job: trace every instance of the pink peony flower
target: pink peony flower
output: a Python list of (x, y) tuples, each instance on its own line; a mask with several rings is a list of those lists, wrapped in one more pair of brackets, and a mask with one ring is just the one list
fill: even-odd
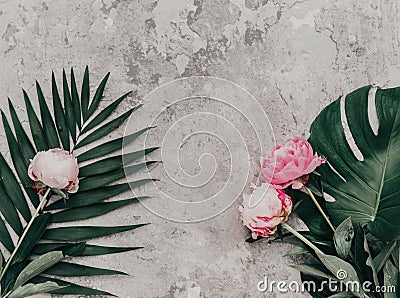
[(268, 187), (268, 183), (262, 183), (260, 186), (256, 187), (251, 195), (243, 195), (243, 206), (239, 207), (243, 224), (249, 228), (252, 232), (252, 236), (255, 240), (258, 236), (265, 237), (269, 237), (274, 235), (277, 229), (277, 226), (287, 220), (292, 210), (292, 199), (282, 190), (277, 190), (271, 187)]
[[(28, 174), (31, 179), (36, 182), (34, 187), (40, 189), (46, 186), (57, 189), (64, 190), (70, 193), (74, 193), (77, 192), (79, 185), (78, 175), (79, 171), (77, 160), (74, 156), (67, 151), (58, 148), (45, 151), (38, 152), (31, 161), (28, 170)], [(44, 184), (43, 187), (39, 185)]]
[(312, 172), (326, 160), (319, 157), (316, 153), (314, 154), (311, 144), (304, 139), (299, 137), (286, 141), (283, 145), (279, 145), (274, 148), (269, 156), (261, 159), (260, 175), (263, 180), (272, 184), (275, 188), (284, 189), (291, 185), (295, 189), (300, 189), (308, 180), (308, 175)]

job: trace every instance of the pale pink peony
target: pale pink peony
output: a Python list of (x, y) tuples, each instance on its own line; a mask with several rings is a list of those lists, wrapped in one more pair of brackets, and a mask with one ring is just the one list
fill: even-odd
[(77, 192), (79, 185), (78, 175), (79, 171), (77, 160), (74, 156), (67, 151), (57, 148), (45, 151), (38, 152), (31, 161), (28, 170), (29, 177), (36, 182), (36, 184), (41, 183), (49, 187), (62, 190), (65, 190), (70, 193), (74, 193)]
[(267, 183), (263, 183), (259, 186), (255, 187), (253, 193), (250, 195), (243, 194), (243, 206), (239, 207), (243, 224), (249, 228), (252, 232), (252, 236), (255, 240), (258, 236), (264, 237), (269, 237), (274, 235), (277, 229), (277, 226), (287, 220), (292, 210), (292, 200), (283, 190), (279, 190), (269, 187)]
[(261, 159), (260, 176), (267, 182), (272, 184), (275, 188), (284, 189), (291, 185), (295, 189), (300, 189), (308, 180), (308, 175), (312, 172), (326, 160), (319, 157), (316, 153), (314, 154), (311, 144), (304, 139), (299, 137), (286, 141), (283, 145), (279, 145), (274, 148), (269, 156)]

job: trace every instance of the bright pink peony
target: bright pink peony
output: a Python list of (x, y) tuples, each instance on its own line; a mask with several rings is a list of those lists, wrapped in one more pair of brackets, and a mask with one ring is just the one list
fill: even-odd
[(316, 153), (314, 154), (311, 144), (302, 138), (298, 137), (287, 141), (287, 142), (282, 145), (276, 146), (268, 157), (261, 159), (260, 175), (263, 180), (272, 184), (275, 188), (284, 189), (291, 185), (295, 189), (300, 189), (308, 180), (308, 174), (312, 172), (326, 160), (319, 157)]
[(67, 151), (58, 148), (45, 151), (38, 152), (30, 163), (28, 171), (29, 177), (36, 182), (35, 185), (37, 189), (43, 188), (36, 185), (41, 184), (56, 189), (65, 190), (70, 193), (74, 193), (77, 192), (79, 185), (78, 175), (79, 169), (77, 161), (75, 157)]
[(274, 235), (277, 229), (277, 226), (287, 220), (292, 210), (292, 199), (282, 190), (277, 190), (271, 187), (268, 187), (268, 183), (262, 183), (260, 186), (256, 187), (251, 195), (243, 195), (243, 206), (239, 207), (243, 224), (249, 228), (252, 232), (252, 236), (255, 240), (258, 236), (265, 237), (269, 237)]

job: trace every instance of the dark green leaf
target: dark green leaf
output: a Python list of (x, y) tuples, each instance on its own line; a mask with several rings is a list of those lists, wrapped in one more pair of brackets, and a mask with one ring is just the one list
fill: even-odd
[[(92, 256), (101, 255), (112, 254), (130, 251), (135, 250), (141, 249), (144, 247), (107, 247), (103, 246), (91, 245), (86, 244), (83, 251), (78, 256)], [(33, 254), (39, 255), (55, 250), (60, 250), (64, 249), (69, 246), (65, 242), (59, 243), (41, 243), (37, 244), (33, 250)]]
[(44, 235), (43, 239), (58, 241), (84, 241), (90, 239), (97, 238), (113, 234), (132, 230), (143, 226), (147, 224), (136, 224), (138, 225), (118, 226), (111, 227), (91, 226), (81, 226), (67, 227), (48, 229)]
[[(119, 98), (105, 108), (97, 115), (83, 128), (82, 133), (85, 133), (100, 124), (104, 122), (115, 110), (124, 99), (132, 93), (131, 91), (130, 91)], [(138, 105), (140, 106), (135, 107), (135, 109), (137, 109), (142, 105)]]
[[(28, 176), (28, 166), (26, 160), (25, 160), (20, 147), (16, 140), (6, 117), (1, 110), (1, 118), (2, 116), (4, 130), (6, 134), (8, 146), (10, 150), (11, 158), (14, 164), (14, 167), (21, 181), (25, 185), (32, 182)], [(16, 202), (16, 207), (21, 210), (21, 212), (25, 220), (30, 220), (30, 212), (28, 207), (23, 196), (18, 198), (15, 198)], [(11, 201), (11, 205), (13, 205), (12, 201), (14, 198), (9, 198)], [(0, 163), (4, 164), (5, 162), (4, 160)], [(33, 198), (34, 203), (37, 198)], [(10, 224), (16, 223), (11, 221)], [(18, 222), (18, 214), (16, 216)], [(4, 159), (2, 156), (0, 159)], [(19, 226), (13, 226), (14, 228)]]
[[(100, 202), (104, 200), (112, 197), (122, 193), (131, 189), (128, 183), (123, 184), (108, 186), (104, 187), (90, 191), (84, 192), (78, 192), (77, 194), (71, 195), (69, 199), (65, 202), (59, 200), (51, 204), (44, 209), (46, 210), (53, 210), (67, 208), (71, 208), (85, 206)], [(151, 180), (148, 179), (147, 181), (143, 181), (142, 185), (143, 184)]]
[(1, 184), (0, 185), (0, 212), (12, 228), (18, 235), (21, 235), (23, 230), (22, 225), (20, 221), (18, 213), (14, 205), (12, 200), (5, 191)]
[(88, 177), (101, 174), (125, 167), (129, 164), (150, 153), (158, 149), (158, 147), (147, 148), (147, 149), (124, 154), (124, 156), (119, 155), (103, 159), (82, 167), (79, 170), (79, 177)]
[(88, 206), (68, 209), (53, 214), (52, 217), (51, 222), (55, 223), (64, 222), (74, 221), (92, 218), (105, 214), (130, 204), (138, 202), (137, 197), (132, 199), (122, 200), (118, 201), (95, 204)]
[(35, 245), (42, 237), (45, 232), (51, 216), (49, 213), (44, 213), (35, 218), (31, 227), (27, 233), (26, 236), (22, 242), (20, 247), (15, 256), (13, 262), (14, 263), (20, 262), (26, 259), (30, 254), (32, 249)]
[(349, 217), (341, 223), (336, 229), (334, 235), (334, 241), (335, 247), (339, 257), (343, 259), (347, 259), (348, 256), (352, 245), (352, 241), (354, 236), (354, 229), (350, 217)]
[(108, 171), (105, 169), (104, 174), (100, 174), (92, 176), (86, 178), (81, 180), (79, 186), (81, 191), (85, 191), (94, 189), (105, 186), (111, 183), (115, 182), (140, 170), (146, 168), (152, 164), (156, 163), (156, 161), (146, 161), (148, 162), (141, 163), (133, 166), (121, 167), (117, 169), (112, 171)]
[(375, 282), (375, 285), (378, 285), (377, 279), (377, 275), (368, 246), (363, 229), (359, 226), (356, 230), (353, 249), (354, 249), (354, 261), (361, 280), (366, 281)]
[(49, 269), (42, 274), (48, 275), (66, 277), (88, 276), (105, 275), (128, 275), (120, 271), (105, 269), (88, 266), (83, 265), (64, 262), (59, 262)]
[(76, 139), (76, 128), (75, 113), (71, 98), (71, 96), (65, 71), (63, 68), (63, 92), (64, 100), (65, 114), (66, 120), (70, 134), (75, 145)]
[(38, 82), (36, 82), (37, 95), (38, 97), (41, 116), (42, 120), (43, 130), (45, 136), (48, 144), (50, 148), (59, 148), (60, 146), (58, 136), (54, 122), (43, 94), (40, 86)]
[(351, 215), (354, 225), (367, 225), (369, 231), (376, 237), (382, 240), (390, 241), (400, 237), (400, 222), (397, 217), (400, 212), (400, 198), (399, 194), (400, 176), (398, 172), (398, 166), (400, 162), (400, 121), (399, 113), (400, 105), (400, 88), (378, 89), (375, 95), (375, 105), (379, 122), (378, 135), (374, 134), (369, 121), (368, 96), (371, 86), (367, 86), (356, 90), (345, 97), (345, 113), (350, 133), (364, 159), (358, 160), (346, 139), (340, 105), (342, 99), (338, 99), (325, 108), (318, 116), (311, 126), (311, 134), (309, 141), (318, 154), (326, 157), (328, 162), (318, 168), (326, 192), (335, 198), (335, 202), (327, 203), (329, 215), (336, 225)]
[(27, 203), (25, 199), (25, 196), (22, 191), (19, 183), (11, 169), (8, 164), (0, 152), (0, 176), (1, 174), (0, 184), (4, 189), (7, 193), (9, 198), (13, 198), (14, 203), (16, 207), (20, 212), (25, 220), (29, 221), (31, 217), (30, 211)]
[(23, 90), (23, 94), (25, 103), (25, 106), (27, 113), (29, 121), (31, 132), (32, 137), (36, 147), (37, 152), (38, 151), (44, 151), (49, 149), (49, 148), (44, 132), (37, 115), (36, 114), (34, 110), (30, 100), (25, 90)]
[(74, 72), (72, 67), (71, 69), (71, 99), (74, 111), (74, 117), (77, 125), (80, 130), (81, 128), (82, 123), (81, 120), (81, 113), (80, 102), (78, 92), (77, 90), (75, 77)]
[(69, 133), (63, 107), (62, 106), (57, 86), (55, 78), (54, 72), (52, 72), (52, 88), (53, 104), (55, 120), (56, 125), (58, 133), (64, 149), (65, 150), (69, 151), (70, 149), (70, 144)]
[(26, 161), (28, 161), (33, 158), (36, 153), (34, 148), (27, 134), (23, 128), (14, 108), (11, 101), (9, 99), (8, 101), (9, 105), (9, 109), (13, 124), (17, 138), (19, 144), (24, 155)]
[(5, 225), (4, 221), (0, 218), (0, 241), (9, 252), (12, 252), (14, 248), (14, 245), (11, 237)]
[(89, 288), (72, 283), (57, 279), (53, 278), (45, 277), (40, 276), (33, 279), (33, 281), (37, 283), (41, 283), (47, 281), (51, 281), (55, 282), (61, 286), (67, 286), (67, 287), (59, 290), (51, 291), (50, 293), (54, 294), (63, 295), (108, 295), (116, 297), (114, 295), (104, 291)]
[(81, 162), (96, 158), (101, 157), (114, 152), (121, 149), (123, 145), (125, 146), (129, 144), (145, 132), (153, 127), (149, 127), (141, 130), (132, 134), (109, 141), (87, 151), (81, 154), (77, 158), (79, 163)]
[(91, 143), (109, 134), (116, 129), (131, 115), (135, 108), (133, 108), (111, 121), (105, 124), (90, 134), (80, 141), (78, 143), (75, 148), (79, 148), (83, 146)]
[[(12, 132), (7, 119), (1, 110), (3, 124), (5, 131), (10, 152), (14, 167), (17, 173), (19, 178), (30, 198), (34, 206), (37, 206), (38, 202), (38, 197), (32, 191), (29, 186), (33, 185), (33, 181), (29, 178), (28, 173), (28, 163), (24, 158), (21, 149), (14, 136)], [(21, 199), (16, 199), (19, 200)]]
[(86, 245), (84, 252), (83, 251), (82, 256), (94, 256), (99, 255), (112, 254), (130, 251), (141, 249), (144, 247), (108, 247), (92, 245)]
[(385, 246), (373, 260), (374, 266), (375, 267), (377, 272), (379, 272), (384, 266), (387, 260), (390, 256), (393, 250), (395, 249), (396, 245), (396, 241), (392, 241)]
[(86, 66), (85, 69), (82, 86), (81, 93), (81, 109), (83, 120), (84, 123), (87, 120), (88, 116), (88, 111), (90, 94), (89, 77), (89, 73), (88, 66)]
[(79, 242), (81, 243), (76, 243), (64, 246), (61, 250), (62, 250), (63, 254), (65, 257), (69, 256), (73, 257), (74, 256), (81, 256), (84, 251), (86, 247), (86, 243), (84, 242)]
[(90, 117), (96, 110), (103, 96), (103, 93), (108, 79), (110, 75), (110, 72), (108, 72), (101, 82), (96, 91), (92, 101), (89, 108), (88, 113), (88, 117)]

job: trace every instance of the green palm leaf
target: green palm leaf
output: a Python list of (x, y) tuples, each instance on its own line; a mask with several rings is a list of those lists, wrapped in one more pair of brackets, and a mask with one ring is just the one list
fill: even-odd
[(74, 117), (77, 125), (80, 130), (82, 125), (81, 116), (81, 107), (78, 93), (76, 83), (74, 72), (72, 68), (71, 69), (71, 100), (73, 107), (74, 113)]
[(89, 99), (90, 95), (89, 78), (89, 71), (87, 66), (86, 66), (83, 79), (81, 94), (81, 110), (83, 121), (84, 122), (86, 121), (88, 117)]
[(70, 139), (66, 119), (59, 94), (55, 78), (54, 72), (52, 72), (52, 86), (53, 102), (54, 114), (57, 130), (61, 140), (64, 149), (68, 151), (70, 150)]
[(72, 277), (85, 276), (108, 275), (127, 275), (126, 273), (119, 271), (93, 267), (83, 265), (64, 262), (60, 262), (53, 266), (49, 269), (43, 272), (43, 274), (54, 276), (63, 277)]
[(51, 223), (68, 222), (87, 219), (103, 215), (115, 210), (134, 203), (138, 202), (137, 197), (132, 199), (122, 200), (113, 202), (109, 202), (96, 204), (93, 204), (89, 206), (74, 208), (67, 209), (53, 214), (51, 219)]
[[(36, 82), (36, 88), (40, 112), (38, 116), (27, 93), (23, 91), (29, 126), (29, 133), (24, 129), (11, 101), (9, 103), (11, 126), (5, 114), (1, 112), (3, 125), (12, 161), (11, 166), (0, 153), (0, 238), (0, 242), (7, 251), (12, 252), (16, 244), (10, 235), (9, 227), (21, 236), (23, 224), (19, 215), (27, 222), (32, 218), (27, 199), (36, 207), (39, 203), (38, 193), (30, 187), (34, 184), (27, 174), (29, 160), (39, 151), (62, 146), (73, 153), (75, 149), (80, 148), (81, 152), (78, 158), (79, 163), (89, 160), (95, 160), (90, 164), (80, 168), (80, 187), (78, 192), (70, 195), (68, 201), (58, 200), (45, 207), (45, 212), (35, 219), (2, 281), (2, 294), (11, 290), (28, 259), (35, 255), (41, 256), (54, 251), (65, 250), (78, 241), (83, 241), (117, 233), (129, 231), (141, 227), (146, 224), (135, 224), (111, 227), (98, 226), (94, 227), (73, 225), (68, 227), (48, 228), (49, 223), (72, 222), (103, 215), (136, 202), (147, 197), (125, 199), (108, 202), (103, 201), (127, 191), (132, 187), (143, 185), (153, 179), (144, 179), (111, 185), (124, 178), (126, 173), (134, 173), (149, 166), (154, 161), (140, 162), (143, 157), (157, 149), (156, 147), (130, 153), (125, 156), (132, 164), (124, 170), (120, 153), (124, 142), (132, 142), (151, 128), (147, 128), (128, 136), (124, 139), (120, 137), (103, 143), (88, 150), (84, 147), (106, 136), (123, 124), (128, 117), (140, 107), (140, 105), (129, 110), (118, 117), (111, 119), (114, 111), (130, 93), (125, 94), (113, 102), (102, 111), (98, 111), (109, 76), (109, 72), (101, 81), (91, 101), (90, 96), (89, 71), (86, 67), (83, 79), (82, 88), (79, 96), (73, 68), (69, 83), (64, 70), (62, 76), (62, 100), (54, 73), (52, 73), (51, 84), (53, 113), (49, 108), (40, 85)], [(29, 279), (24, 275), (23, 281), (35, 284), (31, 285), (27, 283), (24, 290), (39, 289), (46, 286), (34, 287), (47, 282), (53, 282), (50, 286), (61, 286), (48, 291), (57, 294), (108, 295), (111, 293), (92, 289), (49, 277), (47, 275), (63, 276), (123, 274), (119, 271), (73, 264), (73, 254), (69, 254), (69, 262), (58, 262), (39, 275)], [(124, 252), (141, 248), (142, 247), (114, 247), (86, 245), (80, 256), (91, 256)], [(53, 243), (42, 243), (43, 240), (51, 240)], [(25, 286), (18, 283), (18, 290)], [(102, 156), (116, 154), (106, 158)], [(42, 257), (43, 261), (50, 257)], [(40, 268), (47, 266), (42, 264)]]
[(112, 296), (116, 296), (108, 292), (94, 289), (82, 286), (69, 282), (54, 278), (52, 278), (45, 276), (38, 276), (31, 280), (34, 282), (38, 284), (43, 282), (50, 281), (54, 282), (61, 286), (64, 286), (65, 288), (58, 290), (53, 290), (48, 293), (54, 294), (63, 295), (105, 295)]
[(50, 148), (56, 148), (60, 147), (60, 142), (59, 144), (58, 136), (53, 119), (53, 118), (50, 112), (42, 91), (40, 86), (38, 82), (36, 82), (36, 86), (41, 116), (42, 121), (42, 125), (45, 137)]
[[(14, 248), (15, 247), (9, 232), (3, 220), (0, 217), (0, 241), (8, 251), (12, 251)], [(2, 256), (1, 254), (0, 258), (2, 258)]]
[[(100, 255), (113, 254), (125, 252), (144, 248), (142, 247), (110, 247), (94, 245), (90, 245), (86, 244), (84, 249), (80, 256), (93, 256)], [(60, 242), (56, 243), (52, 242), (53, 243), (40, 243), (35, 246), (33, 250), (33, 254), (41, 255), (52, 251), (57, 250), (63, 249), (67, 246), (65, 242)]]
[(25, 90), (23, 90), (23, 94), (25, 103), (25, 106), (28, 116), (30, 128), (33, 140), (35, 144), (37, 152), (38, 151), (43, 151), (49, 149), (49, 147), (42, 127), (37, 115), (36, 114), (34, 110), (30, 100)]
[(43, 239), (57, 241), (85, 241), (91, 239), (97, 238), (110, 235), (117, 233), (124, 232), (139, 228), (147, 224), (136, 224), (138, 225), (116, 226), (111, 227), (95, 226), (82, 226), (66, 227), (47, 229), (46, 233), (44, 234)]
[[(97, 203), (112, 197), (120, 194), (130, 189), (129, 183), (122, 183), (124, 184), (119, 184), (111, 186), (107, 186), (103, 187), (90, 191), (85, 191), (79, 192), (70, 197), (66, 202), (62, 201), (57, 201), (51, 204), (44, 209), (48, 211), (51, 210), (72, 208), (86, 206)], [(148, 180), (144, 180), (142, 184), (148, 182)]]
[(129, 110), (115, 119), (104, 125), (90, 134), (81, 141), (79, 141), (75, 148), (76, 149), (89, 144), (109, 134), (116, 129), (129, 118), (129, 116), (138, 108), (136, 107)]
[(74, 116), (75, 110), (72, 101), (65, 70), (63, 70), (63, 89), (64, 103), (65, 115), (68, 129), (74, 143), (75, 145), (76, 135), (76, 127), (75, 114)]
[(23, 128), (19, 119), (17, 115), (14, 107), (12, 104), (11, 100), (8, 100), (9, 106), (9, 110), (11, 115), (12, 121), (15, 131), (18, 143), (21, 145), (21, 149), (26, 160), (32, 159), (36, 153), (34, 147), (31, 142), (27, 134)]
[[(400, 176), (397, 171), (400, 163), (400, 88), (378, 89), (375, 95), (375, 106), (379, 124), (377, 134), (374, 133), (369, 120), (368, 101), (371, 86), (365, 86), (347, 95), (345, 99), (344, 109), (346, 118), (341, 117), (341, 99), (337, 100), (328, 106), (320, 113), (311, 126), (311, 135), (309, 140), (315, 150), (320, 154), (326, 157), (328, 162), (320, 167), (318, 171), (322, 176), (324, 190), (336, 199), (336, 201), (327, 203), (328, 212), (334, 223), (338, 224), (346, 218), (351, 216), (354, 226), (363, 225), (376, 237), (383, 240), (391, 240), (400, 238), (400, 222), (398, 218), (400, 211)], [(342, 123), (346, 119), (351, 135), (363, 158), (357, 158), (347, 140)]]
[(82, 130), (82, 133), (86, 133), (88, 131), (92, 129), (100, 124), (111, 115), (124, 99), (132, 93), (130, 90), (129, 92), (125, 94), (116, 100), (104, 109), (97, 115), (95, 116), (93, 120), (88, 123)]
[[(0, 153), (0, 170), (1, 178), (0, 176), (1, 185), (7, 193), (10, 198), (13, 198), (14, 204), (27, 222), (31, 216), (29, 208), (22, 190), (14, 174), (2, 155)], [(38, 201), (37, 197), (35, 201)]]
[(103, 93), (107, 82), (110, 75), (110, 72), (108, 72), (101, 82), (95, 93), (95, 94), (88, 110), (88, 117), (89, 117), (95, 112), (98, 107), (103, 96)]
[(123, 144), (127, 145), (129, 144), (139, 137), (144, 133), (148, 131), (151, 127), (145, 128), (139, 131), (129, 135), (115, 139), (116, 140), (109, 141), (85, 152), (81, 154), (77, 157), (78, 161), (81, 162), (107, 155), (116, 151), (122, 148)]

